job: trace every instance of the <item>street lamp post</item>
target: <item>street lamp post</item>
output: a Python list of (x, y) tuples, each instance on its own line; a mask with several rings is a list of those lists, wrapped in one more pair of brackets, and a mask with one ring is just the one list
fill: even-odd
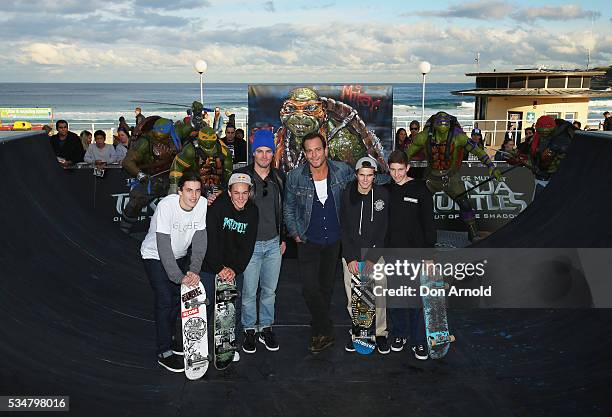
[(431, 68), (431, 64), (426, 61), (424, 61), (419, 64), (419, 69), (422, 75), (422, 103), (421, 124), (421, 128), (424, 128), (425, 98), (425, 79), (426, 75), (430, 72)]
[(206, 70), (207, 69), (207, 65), (206, 61), (202, 60), (198, 60), (194, 65), (195, 70), (199, 73), (200, 77), (200, 101), (203, 105), (204, 104), (203, 97), (203, 74)]

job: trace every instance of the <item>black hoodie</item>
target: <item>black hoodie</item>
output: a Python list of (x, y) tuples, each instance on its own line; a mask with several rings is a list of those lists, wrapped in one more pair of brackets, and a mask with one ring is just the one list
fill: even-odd
[(208, 209), (206, 217), (206, 226), (208, 241), (208, 245), (202, 270), (209, 273), (217, 274), (225, 267), (231, 268), (237, 275), (243, 272), (248, 264), (253, 253), (257, 235), (258, 223), (258, 209), (250, 199), (246, 204), (243, 210), (236, 210), (227, 192), (223, 192)]
[[(389, 195), (385, 187), (375, 184), (366, 196), (358, 192), (356, 180), (348, 184), (342, 194), (341, 213), (342, 255), (348, 263), (362, 260), (361, 250), (367, 248), (383, 248), (387, 230), (388, 218)], [(371, 252), (372, 256), (367, 256), (368, 260), (377, 261), (375, 253)]]
[(414, 179), (401, 185), (392, 183), (385, 186), (389, 193), (390, 206), (389, 213), (389, 227), (387, 232), (386, 247), (391, 248), (429, 248), (434, 247), (436, 240), (436, 232), (433, 217), (433, 196), (426, 186), (423, 180)]

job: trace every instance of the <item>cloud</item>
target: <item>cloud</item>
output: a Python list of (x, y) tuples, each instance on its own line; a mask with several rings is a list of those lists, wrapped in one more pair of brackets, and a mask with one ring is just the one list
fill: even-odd
[(432, 17), (455, 18), (480, 19), (486, 20), (489, 19), (503, 19), (512, 11), (513, 7), (505, 1), (501, 0), (488, 1), (480, 0), (481, 1), (468, 2), (449, 6), (444, 10), (435, 10), (416, 12), (410, 12), (402, 13), (402, 16), (421, 16)]
[(328, 2), (330, 3), (316, 4), (310, 3), (300, 6), (301, 11), (302, 10), (308, 10), (327, 9), (332, 7), (336, 5), (335, 4), (334, 2)]
[(516, 20), (533, 22), (538, 19), (550, 21), (563, 21), (581, 19), (597, 19), (601, 17), (601, 13), (597, 11), (587, 10), (578, 5), (561, 5), (557, 6), (548, 6), (525, 8), (517, 11), (512, 14), (512, 17)]
[[(269, 16), (229, 30), (221, 25), (207, 24), (195, 12), (155, 8), (161, 1), (153, 0), (148, 8), (135, 8), (132, 0), (128, 0), (109, 7), (80, 15), (42, 15), (44, 20), (31, 13), (0, 13), (0, 70), (5, 81), (36, 81), (52, 70), (57, 81), (140, 81), (155, 82), (192, 81), (194, 57), (205, 58), (209, 65), (208, 82), (271, 82), (314, 81), (417, 82), (419, 75), (416, 66), (419, 61), (428, 60), (433, 64), (432, 80), (466, 82), (464, 72), (476, 70), (473, 59), (476, 51), (481, 51), (481, 70), (504, 69), (538, 65), (578, 67), (586, 63), (586, 39), (592, 39), (586, 31), (574, 31), (566, 25), (516, 25), (512, 19), (500, 24), (493, 18), (468, 25), (452, 20), (433, 25), (430, 18), (391, 25), (385, 20), (354, 21), (334, 13), (335, 19), (288, 22), (257, 26), (257, 21), (266, 21), (274, 17), (262, 10), (262, 2), (257, 4), (259, 16)], [(592, 64), (602, 64), (612, 61), (612, 32), (607, 24), (593, 35)], [(466, 11), (477, 3), (469, 3), (460, 14), (471, 15)], [(487, 9), (479, 12), (490, 16), (498, 12)], [(80, 0), (91, 5), (94, 0)], [(195, 0), (183, 0), (183, 5)]]
[(211, 5), (210, 1), (206, 0), (175, 0), (169, 3), (168, 0), (135, 0), (133, 5), (137, 8), (154, 9), (163, 9), (168, 11), (186, 9), (196, 9), (202, 7), (210, 7)]
[(41, 14), (45, 13), (50, 14), (58, 14), (62, 15), (69, 14), (80, 14), (94, 12), (100, 8), (118, 5), (125, 3), (125, 0), (64, 0), (60, 1), (54, 0), (14, 0), (10, 1), (4, 1), (0, 2), (0, 11), (11, 12), (24, 12), (30, 14)]
[(275, 12), (275, 8), (274, 3), (273, 1), (266, 1), (264, 4), (264, 9), (269, 12)]

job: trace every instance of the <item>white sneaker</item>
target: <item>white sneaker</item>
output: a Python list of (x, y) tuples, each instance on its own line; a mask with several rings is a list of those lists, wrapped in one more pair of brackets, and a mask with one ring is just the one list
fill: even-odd
[(240, 355), (238, 351), (235, 351), (234, 358), (233, 357), (233, 362), (236, 362), (240, 361)]

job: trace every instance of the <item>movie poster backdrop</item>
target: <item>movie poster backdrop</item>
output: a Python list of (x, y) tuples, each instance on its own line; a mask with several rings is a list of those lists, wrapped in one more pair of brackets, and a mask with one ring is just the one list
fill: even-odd
[(255, 131), (259, 129), (267, 129), (274, 132), (277, 149), (274, 165), (288, 171), (301, 162), (301, 137), (314, 131), (318, 131), (328, 138), (330, 157), (354, 164), (358, 158), (367, 154), (378, 155), (384, 166), (386, 158), (393, 148), (393, 96), (392, 85), (383, 85), (337, 84), (339, 85), (250, 85), (248, 89), (248, 135), (250, 144)]

